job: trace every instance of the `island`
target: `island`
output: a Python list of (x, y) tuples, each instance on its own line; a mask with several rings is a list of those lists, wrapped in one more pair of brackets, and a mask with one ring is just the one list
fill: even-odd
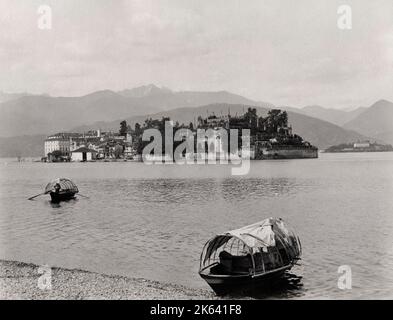
[(332, 146), (323, 151), (326, 153), (351, 152), (389, 152), (393, 151), (393, 149), (392, 145), (388, 144), (381, 144), (375, 143), (377, 142), (372, 143), (369, 141), (357, 141), (359, 142), (351, 143), (345, 143), (337, 145)]
[[(249, 107), (243, 115), (222, 115), (218, 116), (213, 113), (204, 118), (200, 116), (193, 122), (186, 124), (172, 121), (168, 116), (161, 119), (148, 118), (142, 124), (136, 123), (133, 129), (125, 120), (120, 122), (120, 128), (118, 132), (103, 132), (99, 130), (80, 133), (58, 133), (47, 137), (45, 141), (45, 155), (41, 160), (49, 162), (76, 161), (96, 161), (141, 160), (142, 152), (151, 141), (144, 140), (143, 135), (147, 129), (157, 129), (163, 138), (170, 122), (171, 135), (175, 136), (178, 130), (186, 130), (192, 141), (191, 152), (183, 155), (196, 158), (201, 156), (200, 151), (201, 142), (197, 140), (200, 131), (212, 131), (217, 132), (217, 139), (213, 142), (214, 146), (211, 148), (211, 140), (202, 141), (206, 146), (203, 150), (203, 156), (206, 160), (209, 156), (220, 157), (216, 159), (228, 158), (232, 153), (241, 154), (243, 141), (242, 134), (245, 128), (249, 133), (249, 140), (250, 158), (254, 160), (275, 159), (289, 159), (318, 158), (318, 148), (293, 132), (292, 127), (289, 123), (287, 112), (279, 109), (269, 109), (267, 116), (258, 116), (256, 108)], [(173, 156), (173, 151), (184, 141), (174, 141), (171, 150), (165, 150), (166, 146), (162, 137), (162, 156)], [(238, 134), (237, 148), (234, 152), (228, 148), (231, 143), (233, 129), (237, 129)]]

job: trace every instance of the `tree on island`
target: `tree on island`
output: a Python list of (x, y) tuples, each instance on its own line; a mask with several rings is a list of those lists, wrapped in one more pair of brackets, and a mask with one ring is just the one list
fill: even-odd
[(135, 135), (138, 136), (141, 134), (141, 125), (138, 123), (136, 123), (135, 126)]
[(127, 123), (124, 119), (120, 124), (120, 128), (119, 133), (121, 136), (126, 136), (127, 134), (128, 126), (127, 128)]
[(278, 117), (278, 125), (281, 127), (287, 127), (288, 123), (288, 116), (286, 111), (284, 111), (280, 113)]
[(52, 152), (52, 156), (57, 158), (63, 156), (63, 152), (59, 150), (55, 150)]
[(243, 116), (248, 125), (249, 128), (253, 131), (256, 129), (258, 120), (257, 112), (256, 108), (248, 108), (247, 112)]
[(281, 112), (281, 110), (279, 109), (271, 109), (273, 110), (269, 110), (267, 118), (261, 119), (262, 121), (261, 122), (265, 124), (267, 132), (272, 133), (277, 133), (278, 129), (278, 128), (287, 127), (288, 121), (288, 116), (286, 111)]
[(54, 150), (53, 152), (49, 153), (47, 154), (49, 155), (47, 155), (51, 162), (52, 161), (56, 162), (58, 161), (62, 161), (64, 156), (66, 155), (60, 150)]

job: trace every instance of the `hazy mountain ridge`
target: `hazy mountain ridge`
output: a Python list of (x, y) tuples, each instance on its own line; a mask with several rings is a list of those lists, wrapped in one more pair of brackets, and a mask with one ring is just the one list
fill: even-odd
[(44, 152), (44, 141), (47, 135), (33, 135), (31, 136), (26, 136), (8, 137), (6, 138), (0, 137), (0, 157), (39, 157), (43, 156)]
[(356, 117), (350, 121), (346, 123), (343, 127), (347, 129), (354, 130), (362, 134), (373, 137), (380, 140), (387, 142), (385, 143), (393, 144), (393, 102), (386, 100), (379, 100)]
[(155, 95), (156, 95), (170, 94), (174, 92), (168, 88), (164, 87), (159, 88), (159, 87), (153, 84), (148, 84), (150, 85), (145, 85), (138, 87), (135, 88), (118, 91), (119, 94), (126, 97), (134, 97), (138, 98)]
[[(11, 153), (13, 157), (18, 154), (25, 156), (25, 150), (31, 150), (36, 155), (41, 155), (44, 136), (61, 131), (72, 131), (74, 127), (81, 131), (92, 129), (112, 130), (117, 131), (120, 120), (127, 119), (130, 124), (141, 123), (149, 116), (159, 118), (163, 116), (170, 116), (173, 120), (186, 123), (193, 121), (200, 115), (206, 117), (208, 113), (225, 114), (230, 110), (231, 114), (240, 114), (250, 106), (258, 106), (258, 113), (263, 114), (276, 106), (267, 102), (256, 102), (236, 94), (225, 91), (209, 92), (185, 91), (176, 92), (164, 87), (160, 88), (154, 85), (149, 85), (121, 91), (103, 90), (79, 97), (53, 97), (46, 95), (29, 95), (15, 96), (13, 100), (6, 101), (0, 104), (0, 136), (10, 138), (2, 138), (0, 145), (3, 157)], [(382, 141), (387, 137), (393, 137), (393, 130), (384, 122), (384, 131), (366, 130), (362, 127), (357, 127), (355, 119), (348, 122), (344, 129), (329, 122), (317, 118), (326, 116), (319, 114), (310, 117), (310, 113), (315, 114), (321, 110), (326, 113), (346, 114), (352, 112), (358, 112), (356, 119), (368, 110), (367, 108), (348, 111), (329, 109), (315, 106), (301, 109), (286, 107), (276, 107), (288, 111), (290, 123), (294, 126), (294, 131), (320, 148), (324, 148), (334, 144), (350, 142), (367, 139)], [(386, 108), (378, 105), (391, 103), (383, 99), (374, 109)], [(392, 119), (383, 115), (381, 121)], [(32, 146), (24, 143), (31, 140)], [(29, 139), (29, 135), (37, 137)], [(353, 131), (360, 130), (362, 134)], [(365, 118), (369, 120), (370, 114)]]
[(299, 109), (298, 113), (300, 113), (316, 118), (330, 122), (337, 125), (341, 126), (355, 118), (360, 114), (366, 110), (367, 108), (362, 107), (356, 108), (352, 110), (343, 110), (330, 108), (326, 108), (318, 105), (314, 105), (308, 106)]
[[(143, 88), (145, 94), (139, 97), (128, 96), (109, 90), (98, 91), (81, 97), (25, 96), (0, 104), (0, 136), (7, 137), (26, 135), (45, 134), (67, 130), (76, 126), (80, 126), (98, 121), (109, 121), (131, 116), (142, 115), (180, 107), (193, 107), (217, 102), (253, 104), (253, 101), (238, 95), (224, 91), (214, 92), (193, 92), (189, 91), (179, 92), (172, 92), (162, 88), (159, 94), (156, 88), (152, 89), (147, 93), (146, 88)], [(139, 88), (134, 89), (140, 94)]]
[(13, 100), (26, 96), (30, 96), (33, 94), (25, 93), (8, 93), (0, 91), (0, 103), (1, 103)]
[(57, 97), (29, 96), (6, 102), (0, 105), (0, 136), (14, 136), (44, 134), (66, 130), (73, 126), (92, 122), (103, 119), (112, 120), (116, 119), (120, 116), (136, 115), (159, 110), (158, 108), (151, 108), (146, 111), (146, 107), (136, 103), (132, 103), (126, 98), (114, 93), (105, 92), (101, 92), (81, 97)]

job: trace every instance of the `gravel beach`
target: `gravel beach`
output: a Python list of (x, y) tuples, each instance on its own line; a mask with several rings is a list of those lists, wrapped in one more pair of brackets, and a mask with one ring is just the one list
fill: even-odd
[(213, 293), (207, 290), (193, 289), (182, 286), (164, 283), (143, 279), (137, 279), (118, 276), (100, 274), (92, 272), (74, 269), (51, 268), (51, 288), (45, 287), (46, 282), (42, 282), (42, 270), (40, 274), (39, 266), (27, 263), (12, 261), (0, 260), (0, 299), (111, 299), (115, 300), (122, 299), (176, 299), (180, 300), (189, 299), (212, 299), (216, 298)]

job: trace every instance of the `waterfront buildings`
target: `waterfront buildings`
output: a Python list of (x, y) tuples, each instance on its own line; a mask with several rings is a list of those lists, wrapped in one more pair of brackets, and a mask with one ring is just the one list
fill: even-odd
[(86, 147), (81, 147), (71, 152), (71, 161), (89, 161), (94, 160), (96, 159), (97, 151), (90, 149)]
[(132, 158), (136, 152), (134, 147), (131, 133), (128, 133), (124, 136), (117, 133), (109, 132), (101, 132), (101, 130), (95, 130), (83, 133), (57, 133), (49, 136), (45, 139), (44, 148), (45, 160), (50, 162), (63, 161), (88, 161), (96, 159), (121, 158), (119, 157)]
[(65, 156), (70, 156), (72, 136), (73, 137), (75, 138), (78, 134), (68, 133), (56, 133), (58, 134), (51, 135), (46, 138), (44, 144), (44, 152), (45, 156), (47, 156), (55, 151), (59, 151)]

